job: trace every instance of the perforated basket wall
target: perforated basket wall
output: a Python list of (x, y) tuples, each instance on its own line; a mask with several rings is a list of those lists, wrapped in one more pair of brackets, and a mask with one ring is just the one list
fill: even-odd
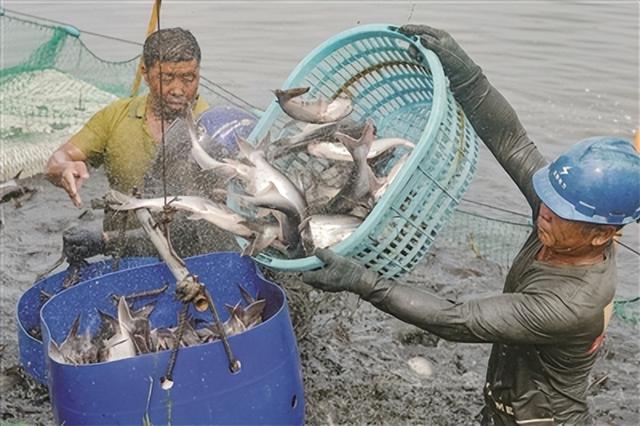
[[(416, 143), (416, 147), (400, 173), (361, 225), (350, 237), (333, 247), (336, 252), (354, 259), (388, 278), (395, 278), (409, 271), (422, 259), (443, 227), (452, 216), (474, 173), (477, 156), (477, 135), (452, 96), (438, 58), (434, 53), (423, 48), (417, 40), (403, 35), (389, 25), (369, 25), (355, 28), (334, 36), (311, 52), (294, 70), (284, 84), (283, 88), (310, 86), (309, 99), (322, 97), (333, 98), (345, 90), (352, 96), (355, 108), (350, 117), (354, 121), (374, 120), (380, 137), (401, 137)], [(270, 132), (273, 140), (292, 131), (286, 124), (291, 121), (274, 100), (248, 139), (254, 144)], [(267, 251), (256, 256), (256, 260), (271, 268), (290, 271), (303, 271), (321, 267), (323, 263), (315, 256), (291, 260)], [(310, 167), (311, 158), (306, 154), (296, 154), (280, 161), (277, 166), (289, 174), (301, 168)]]

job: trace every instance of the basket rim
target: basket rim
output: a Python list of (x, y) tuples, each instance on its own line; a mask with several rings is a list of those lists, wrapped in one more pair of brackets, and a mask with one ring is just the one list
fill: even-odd
[[(421, 159), (420, 152), (428, 148), (424, 141), (432, 139), (438, 131), (447, 106), (447, 90), (448, 82), (439, 59), (435, 53), (425, 48), (419, 41), (417, 36), (407, 36), (397, 31), (398, 27), (390, 24), (369, 24), (352, 28), (335, 35), (313, 49), (293, 70), (283, 84), (283, 89), (294, 87), (300, 79), (306, 75), (309, 68), (321, 57), (326, 57), (328, 52), (333, 52), (336, 44), (344, 44), (345, 40), (363, 38), (367, 36), (391, 36), (411, 44), (420, 52), (433, 76), (433, 99), (431, 112), (427, 124), (407, 162), (371, 211), (357, 229), (343, 241), (331, 247), (332, 251), (343, 256), (352, 251), (382, 218), (392, 200), (393, 194), (406, 185)], [(259, 263), (267, 267), (282, 271), (301, 272), (320, 268), (325, 264), (315, 255), (294, 259), (282, 259), (260, 253), (252, 257)], [(276, 100), (273, 100), (247, 139), (251, 143), (261, 139), (282, 112)], [(240, 237), (235, 237), (242, 246), (248, 242)]]

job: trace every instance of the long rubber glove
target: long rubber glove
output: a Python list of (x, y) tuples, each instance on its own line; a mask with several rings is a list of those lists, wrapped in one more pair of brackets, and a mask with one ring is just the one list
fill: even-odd
[(381, 279), (377, 273), (368, 269), (352, 260), (336, 254), (329, 249), (318, 249), (314, 254), (326, 264), (324, 268), (303, 273), (302, 278), (304, 282), (320, 290), (331, 292), (349, 291), (355, 293), (381, 310), (390, 314), (399, 319), (430, 331), (448, 340), (474, 342), (479, 340), (464, 327), (451, 327), (446, 324), (437, 325), (439, 313), (455, 306), (454, 303), (439, 298), (424, 291), (388, 280)]

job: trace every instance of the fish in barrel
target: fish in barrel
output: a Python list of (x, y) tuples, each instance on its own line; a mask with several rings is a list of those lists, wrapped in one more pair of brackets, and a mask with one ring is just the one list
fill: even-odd
[[(80, 365), (114, 361), (166, 350), (172, 350), (179, 341), (180, 347), (187, 347), (210, 343), (222, 339), (223, 334), (216, 324), (192, 319), (184, 323), (180, 331), (180, 324), (169, 327), (154, 327), (150, 318), (156, 303), (147, 303), (135, 311), (130, 300), (136, 298), (122, 295), (117, 298), (114, 316), (99, 309), (97, 312), (100, 322), (98, 329), (93, 335), (87, 330), (80, 334), (81, 318), (79, 314), (74, 320), (67, 337), (59, 344), (52, 340), (49, 347), (49, 356), (59, 364)], [(239, 283), (241, 298), (235, 305), (224, 305), (229, 317), (221, 325), (224, 333), (227, 337), (242, 333), (257, 326), (263, 321), (266, 299), (254, 296)]]

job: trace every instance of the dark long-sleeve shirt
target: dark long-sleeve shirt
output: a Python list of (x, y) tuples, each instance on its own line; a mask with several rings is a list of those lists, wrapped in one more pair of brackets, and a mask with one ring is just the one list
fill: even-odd
[[(400, 284), (379, 283), (373, 292), (362, 296), (378, 307), (405, 321), (412, 323), (449, 340), (465, 342), (493, 343), (484, 391), (487, 418), (495, 424), (588, 424), (590, 420), (586, 399), (588, 380), (611, 311), (616, 282), (615, 261), (611, 248), (607, 249), (603, 263), (587, 266), (554, 266), (534, 259), (542, 246), (535, 229), (520, 251), (506, 279), (503, 294), (459, 303), (442, 300), (424, 291)], [(512, 108), (477, 67), (467, 79), (452, 87), (455, 96), (479, 135), (522, 192), (531, 206), (534, 223), (541, 203), (533, 188), (532, 175), (547, 163), (530, 139)]]

